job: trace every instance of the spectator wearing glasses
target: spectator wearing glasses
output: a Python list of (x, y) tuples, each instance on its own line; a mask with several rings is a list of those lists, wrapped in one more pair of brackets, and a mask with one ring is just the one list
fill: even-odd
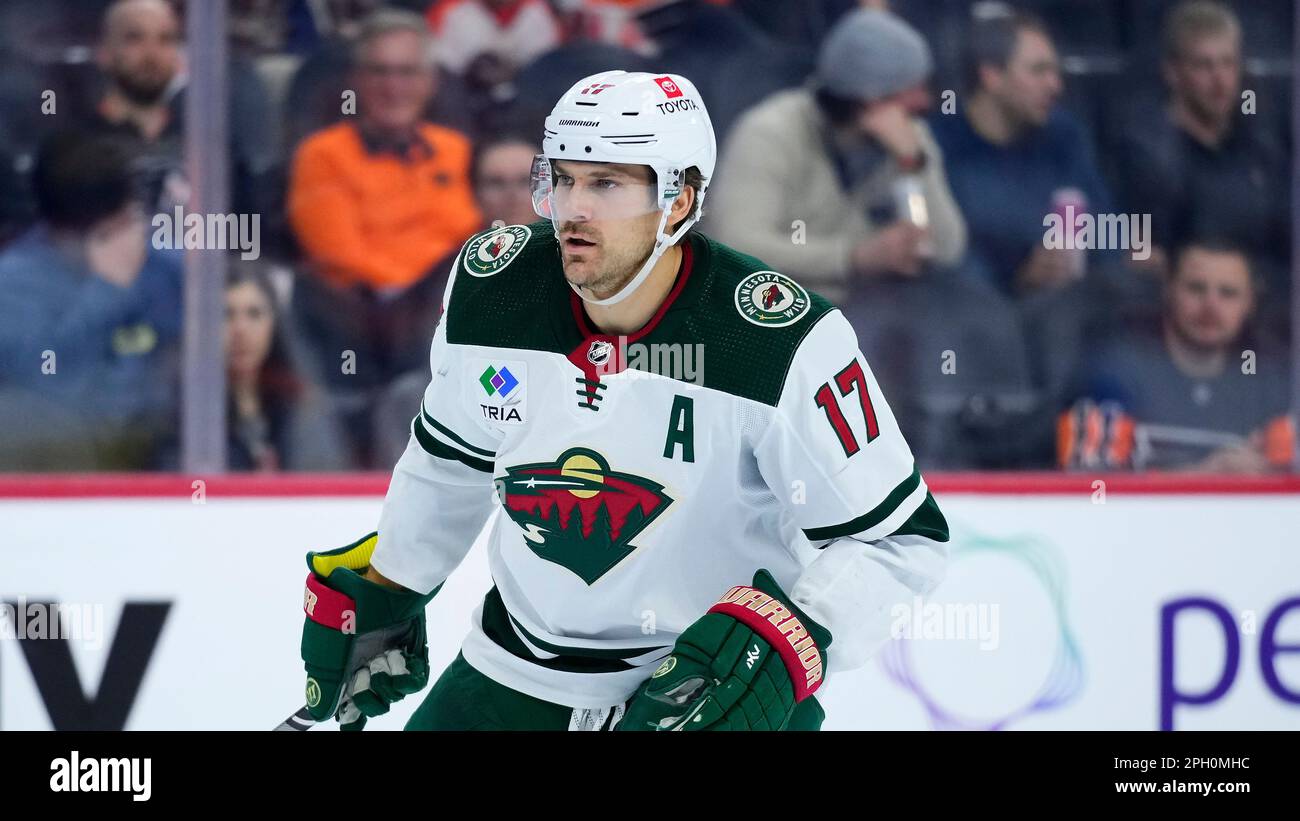
[[(469, 182), (470, 142), (462, 133), (424, 121), (423, 113), (437, 90), (433, 47), (424, 19), (410, 12), (383, 9), (364, 20), (355, 46), (353, 83), (358, 115), (309, 136), (301, 144), (293, 161), (288, 198), (289, 221), (305, 256), (306, 273), (294, 291), (304, 331), (321, 357), (322, 370), (346, 413), (365, 413), (373, 391), (381, 389), (399, 374), (427, 365), (427, 335), (436, 321), (441, 281), (440, 261), (455, 251), (482, 222)], [(356, 442), (363, 462), (369, 462), (368, 436)], [(342, 367), (341, 358), (349, 356), (352, 367)], [(364, 430), (366, 425), (349, 425), (349, 431)]]
[(293, 165), (289, 196), (290, 221), (315, 276), (343, 289), (358, 285), (389, 295), (407, 289), (427, 276), (431, 265), (463, 242), (480, 223), (467, 178), (471, 146), (464, 134), (423, 121), (423, 112), (437, 90), (430, 37), (421, 18), (409, 13), (389, 10), (376, 13), (364, 25), (354, 53), (357, 117), (308, 136), (297, 150)]
[(1077, 121), (1057, 105), (1063, 88), (1057, 51), (1044, 23), (1026, 13), (1009, 13), (975, 22), (967, 46), (967, 93), (958, 112), (930, 117), (935, 136), (947, 160), (949, 182), (970, 228), (970, 265), (1008, 295), (1061, 287), (1082, 276), (1084, 259), (1072, 251), (1044, 247), (1044, 216), (1071, 202), (1078, 212), (1109, 212), (1109, 197), (1093, 157), (1094, 153)]

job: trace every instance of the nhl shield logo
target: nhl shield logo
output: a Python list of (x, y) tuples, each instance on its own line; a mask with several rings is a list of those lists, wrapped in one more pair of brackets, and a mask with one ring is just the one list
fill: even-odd
[(809, 311), (810, 301), (807, 291), (790, 278), (774, 271), (760, 271), (749, 274), (738, 285), (735, 292), (735, 303), (738, 310), (747, 321), (765, 327), (784, 327), (795, 323)]
[(505, 476), (495, 478), (496, 489), (505, 513), (518, 525), (529, 549), (542, 559), (564, 566), (591, 585), (636, 549), (631, 541), (673, 503), (661, 484), (637, 475), (611, 470), (605, 457), (589, 448), (576, 447), (564, 451), (555, 461), (507, 467)]
[(604, 340), (595, 340), (591, 345), (587, 354), (587, 359), (591, 364), (599, 366), (607, 363), (614, 350), (614, 346), (611, 342)]
[(499, 272), (517, 257), (531, 236), (531, 229), (522, 225), (512, 225), (503, 227), (476, 237), (470, 240), (463, 253), (463, 266), (470, 275), (478, 277), (487, 277)]

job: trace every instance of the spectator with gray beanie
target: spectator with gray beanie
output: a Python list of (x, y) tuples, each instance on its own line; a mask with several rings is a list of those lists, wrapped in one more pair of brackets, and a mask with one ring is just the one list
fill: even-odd
[[(951, 265), (961, 258), (966, 244), (966, 226), (949, 189), (939, 149), (921, 116), (931, 100), (926, 84), (932, 69), (931, 53), (923, 38), (900, 18), (886, 11), (864, 8), (849, 13), (832, 29), (820, 51), (815, 72), (804, 88), (778, 92), (741, 117), (722, 151), (717, 192), (711, 191), (711, 229), (721, 239), (792, 275), (834, 301), (847, 297), (856, 281), (887, 275), (917, 276), (927, 264)], [(924, 205), (909, 212), (901, 206), (908, 202)]]

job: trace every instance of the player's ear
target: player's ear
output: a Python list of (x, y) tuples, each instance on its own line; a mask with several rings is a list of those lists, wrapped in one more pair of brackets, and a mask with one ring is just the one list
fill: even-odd
[(680, 193), (670, 207), (668, 225), (675, 225), (685, 219), (691, 212), (694, 203), (696, 192), (694, 187), (690, 185), (684, 185)]

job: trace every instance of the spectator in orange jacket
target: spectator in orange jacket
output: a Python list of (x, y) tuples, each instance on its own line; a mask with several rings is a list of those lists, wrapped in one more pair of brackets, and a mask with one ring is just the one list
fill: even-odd
[(362, 285), (388, 295), (412, 287), (427, 275), (432, 264), (460, 245), (480, 224), (468, 177), (471, 144), (464, 134), (423, 121), (422, 115), (437, 89), (430, 35), (421, 17), (407, 12), (384, 10), (367, 19), (357, 43), (352, 87), (356, 90), (357, 116), (307, 137), (295, 153), (288, 202), (291, 225), (314, 271), (338, 287)]
[(428, 367), (428, 343), (437, 318), (443, 277), (438, 265), (480, 227), (482, 219), (469, 182), (470, 141), (459, 132), (423, 121), (423, 114), (437, 89), (431, 36), (420, 15), (386, 8), (365, 19), (356, 43), (351, 88), (355, 93), (356, 116), (306, 137), (295, 154), (288, 194), (289, 222), (306, 257), (307, 271), (294, 288), (294, 308), (302, 334), (318, 356), (321, 372), (341, 412), (360, 463), (370, 464), (371, 446), (366, 413), (378, 394), (403, 373)]

